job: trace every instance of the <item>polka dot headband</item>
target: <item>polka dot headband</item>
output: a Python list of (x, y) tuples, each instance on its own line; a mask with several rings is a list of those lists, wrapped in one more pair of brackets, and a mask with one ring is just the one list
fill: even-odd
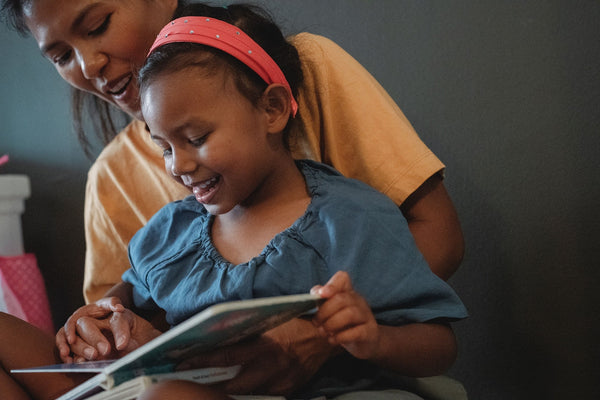
[(234, 57), (246, 65), (259, 75), (267, 84), (277, 83), (283, 85), (287, 90), (291, 98), (292, 116), (296, 115), (299, 106), (293, 96), (290, 85), (279, 67), (266, 51), (245, 33), (235, 26), (214, 18), (189, 16), (176, 19), (168, 23), (160, 32), (149, 52), (148, 56), (157, 48), (169, 43), (184, 42), (198, 43), (219, 49)]

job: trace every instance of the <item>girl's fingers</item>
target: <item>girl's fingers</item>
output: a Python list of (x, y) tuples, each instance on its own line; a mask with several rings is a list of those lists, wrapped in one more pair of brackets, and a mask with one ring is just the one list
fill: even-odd
[(330, 298), (336, 294), (342, 292), (349, 292), (353, 290), (350, 278), (346, 271), (339, 271), (335, 273), (325, 285), (317, 290), (316, 293), (325, 298)]
[(365, 324), (361, 324), (359, 325), (353, 326), (346, 329), (340, 331), (332, 336), (335, 340), (336, 344), (344, 345), (353, 344), (359, 342), (365, 342), (369, 339), (368, 336), (368, 331)]
[(320, 290), (323, 286), (321, 285), (316, 285), (312, 287), (310, 291), (311, 294), (315, 294), (318, 295)]
[(337, 313), (348, 307), (354, 307), (363, 301), (361, 296), (354, 292), (343, 292), (336, 295), (329, 299), (319, 306), (318, 310), (312, 321), (318, 325), (323, 323)]
[(359, 309), (355, 307), (345, 307), (332, 315), (327, 319), (323, 321), (320, 325), (328, 335), (335, 335), (342, 331), (347, 330), (355, 326), (363, 324), (368, 321), (367, 316)]

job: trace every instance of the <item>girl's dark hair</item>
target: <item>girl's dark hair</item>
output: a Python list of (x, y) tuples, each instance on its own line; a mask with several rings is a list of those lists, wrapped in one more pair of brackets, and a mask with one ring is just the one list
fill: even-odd
[[(268, 85), (254, 71), (232, 56), (218, 49), (194, 43), (171, 43), (157, 48), (147, 59), (139, 74), (140, 93), (158, 76), (164, 72), (172, 72), (195, 66), (200, 66), (209, 73), (225, 69), (230, 73), (238, 90), (253, 104), (257, 103)], [(300, 60), (296, 48), (287, 41), (278, 27), (264, 10), (253, 6), (238, 4), (227, 7), (210, 7), (205, 5), (193, 4), (179, 10), (175, 17), (184, 16), (206, 16), (224, 21), (238, 27), (247, 34), (268, 53), (281, 69), (289, 83), (294, 97), (298, 97), (298, 90), (303, 81), (303, 77)], [(284, 132), (284, 143), (289, 150), (289, 135), (297, 119), (290, 118)]]

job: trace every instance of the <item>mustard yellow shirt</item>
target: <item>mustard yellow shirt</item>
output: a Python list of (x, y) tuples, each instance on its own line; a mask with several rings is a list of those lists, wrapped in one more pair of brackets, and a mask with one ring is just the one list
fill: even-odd
[[(309, 158), (332, 165), (344, 175), (364, 181), (387, 195), (399, 205), (427, 179), (444, 168), (443, 164), (424, 144), (402, 112), (377, 81), (351, 56), (329, 39), (308, 33), (302, 33), (290, 38), (300, 54), (306, 83), (298, 95), (302, 135), (292, 147), (296, 158)], [(84, 295), (87, 302), (95, 301), (116, 283), (120, 282), (122, 273), (129, 268), (127, 248), (130, 239), (159, 209), (170, 202), (184, 197), (190, 193), (166, 174), (160, 149), (151, 140), (142, 121), (133, 121), (104, 149), (89, 171), (86, 190), (85, 211), (86, 257), (85, 262)]]

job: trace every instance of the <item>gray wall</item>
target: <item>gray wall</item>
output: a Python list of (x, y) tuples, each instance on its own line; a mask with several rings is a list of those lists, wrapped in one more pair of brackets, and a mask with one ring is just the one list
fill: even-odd
[[(600, 124), (599, 108), (600, 94), (600, 1), (434, 1), (284, 0), (269, 4), (276, 18), (292, 32), (304, 30), (325, 35), (335, 40), (367, 67), (397, 101), (424, 140), (447, 165), (446, 185), (459, 211), (468, 245), (462, 269), (450, 280), (470, 309), (471, 318), (456, 325), (462, 353), (450, 373), (464, 382), (473, 399), (599, 398), (599, 275), (598, 160)], [(13, 160), (2, 172), (26, 173), (32, 178), (33, 194), (23, 218), (27, 251), (35, 252), (46, 279), (55, 320), (58, 324), (83, 300), (80, 293), (84, 245), (81, 216), (86, 169), (88, 165), (71, 134), (66, 87), (39, 55), (34, 44), (1, 27), (0, 108), (0, 153), (9, 152)]]

